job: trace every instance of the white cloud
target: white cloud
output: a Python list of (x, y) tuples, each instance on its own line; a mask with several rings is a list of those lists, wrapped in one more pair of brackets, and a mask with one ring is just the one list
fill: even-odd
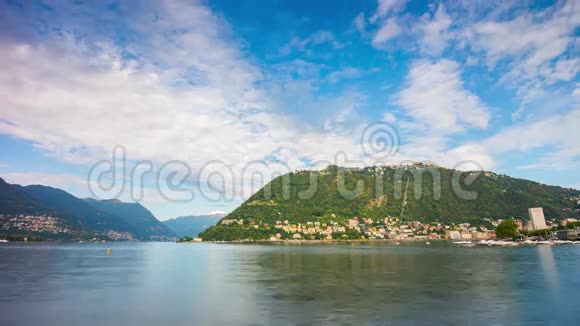
[(401, 35), (405, 36), (410, 40), (416, 40), (421, 53), (437, 57), (441, 55), (445, 49), (449, 46), (451, 41), (457, 38), (457, 33), (451, 30), (453, 21), (443, 4), (436, 5), (433, 13), (428, 12), (419, 17), (408, 14), (401, 16), (394, 15), (404, 8), (406, 1), (380, 1), (379, 6), (377, 10), (370, 20), (371, 24), (379, 24), (379, 28), (376, 32), (372, 40), (373, 46), (377, 48), (384, 48), (385, 43)]
[[(327, 96), (318, 93), (325, 78), (332, 83), (361, 75), (359, 68), (349, 67), (320, 76), (329, 69), (324, 64), (295, 60), (266, 68), (254, 64), (225, 21), (204, 6), (170, 2), (145, 5), (128, 18), (127, 26), (139, 36), (139, 41), (121, 45), (113, 44), (114, 35), (102, 34), (90, 39), (78, 38), (83, 34), (67, 24), (58, 35), (48, 33), (41, 42), (0, 37), (0, 132), (31, 141), (41, 150), (62, 160), (77, 162), (91, 162), (108, 156), (114, 144), (124, 145), (131, 160), (148, 159), (160, 163), (175, 159), (185, 160), (194, 170), (213, 158), (232, 164), (237, 174), (247, 162), (266, 158), (286, 161), (291, 169), (300, 169), (317, 161), (332, 160), (339, 150), (349, 154), (349, 159), (365, 159), (358, 139), (368, 120), (358, 111), (365, 100), (364, 93), (356, 90)], [(554, 156), (570, 163), (577, 151), (574, 143), (565, 139), (578, 139), (574, 124), (579, 124), (577, 115), (559, 116), (543, 124), (531, 123), (507, 129), (485, 141), (449, 147), (452, 134), (472, 128), (486, 128), (491, 120), (490, 111), (478, 96), (465, 88), (458, 62), (442, 59), (432, 61), (418, 60), (411, 65), (404, 86), (394, 100), (403, 110), (384, 113), (383, 120), (401, 126), (405, 142), (394, 162), (405, 159), (430, 160), (451, 168), (464, 159), (473, 159), (488, 168), (497, 163), (497, 157), (512, 150), (527, 151), (543, 144), (555, 147)], [(417, 33), (423, 54), (437, 56), (453, 45), (454, 37), (460, 35), (479, 53), (485, 53), (490, 66), (505, 58), (517, 59), (508, 78), (528, 94), (558, 82), (574, 80), (578, 70), (578, 60), (571, 54), (565, 58), (560, 54), (570, 38), (570, 24), (565, 26), (558, 12), (539, 20), (534, 16), (505, 21), (487, 20), (461, 33), (450, 32), (452, 8), (439, 6), (434, 15), (417, 17), (420, 25), (410, 29), (394, 16), (406, 3), (397, 1), (382, 1), (370, 20), (378, 29), (372, 41), (378, 48), (404, 33)], [(342, 47), (330, 31), (319, 31), (303, 39), (295, 37), (281, 52), (308, 51), (314, 46)], [(236, 175), (236, 194), (247, 193), (248, 184), (242, 175)], [(359, 31), (371, 30), (362, 13), (353, 22)], [(66, 186), (46, 176), (39, 183)], [(89, 18), (83, 24), (99, 24)], [(544, 31), (540, 23), (545, 23), (548, 29)], [(568, 10), (566, 5), (555, 12)], [(547, 138), (539, 137), (548, 130)]]
[(570, 48), (573, 54), (576, 39), (575, 32), (580, 25), (580, 6), (575, 5), (575, 1), (564, 1), (541, 11), (528, 11), (518, 15), (514, 19), (501, 20), (496, 17), (491, 17), (468, 27), (462, 34), (463, 38), (473, 49), (486, 55), (487, 66), (494, 68), (499, 61), (508, 63), (508, 72), (503, 74), (501, 82), (517, 90), (517, 94), (521, 99), (521, 104), (517, 111), (513, 114), (514, 118), (520, 118), (528, 105), (534, 101), (546, 96), (546, 87), (559, 80), (569, 80), (574, 79), (578, 71), (578, 62), (576, 58), (566, 58), (565, 54)]
[[(146, 159), (181, 156), (194, 147), (198, 153), (208, 155), (220, 148), (229, 136), (235, 134), (250, 141), (255, 137), (249, 126), (238, 120), (239, 113), (254, 105), (246, 99), (256, 92), (251, 85), (229, 85), (223, 88), (215, 82), (209, 82), (204, 85), (183, 89), (170, 88), (164, 85), (163, 78), (157, 71), (129, 67), (116, 67), (116, 62), (102, 60), (95, 66), (87, 65), (84, 53), (70, 51), (64, 56), (51, 45), (2, 44), (1, 68), (5, 73), (0, 78), (0, 97), (6, 108), (1, 114), (4, 122), (0, 123), (0, 131), (33, 141), (41, 148), (50, 151), (64, 159), (82, 159), (78, 155), (106, 153), (116, 144), (124, 145), (135, 156)], [(230, 75), (234, 81), (239, 77), (233, 70)], [(209, 133), (213, 134), (213, 138), (201, 137)], [(247, 122), (251, 124), (250, 116)]]
[[(68, 36), (77, 34), (71, 25), (61, 35), (50, 34), (41, 42), (3, 39), (0, 43), (0, 85), (0, 132), (31, 141), (39, 150), (60, 160), (90, 164), (102, 159), (110, 159), (113, 147), (120, 144), (124, 147), (129, 160), (150, 160), (157, 166), (171, 160), (184, 160), (196, 174), (209, 160), (219, 160), (232, 166), (235, 172), (235, 194), (240, 195), (245, 186), (241, 172), (247, 162), (262, 160), (267, 157), (285, 158), (292, 169), (303, 168), (309, 162), (333, 160), (338, 151), (349, 153), (349, 158), (363, 158), (358, 139), (364, 120), (357, 116), (357, 105), (362, 100), (355, 91), (336, 97), (313, 95), (319, 86), (283, 78), (267, 73), (246, 61), (237, 41), (230, 40), (227, 24), (203, 7), (168, 3), (155, 8), (153, 18), (149, 12), (139, 14), (131, 24), (141, 32), (149, 32), (139, 43), (119, 47), (110, 42), (111, 35), (100, 35), (99, 42)], [(290, 114), (285, 112), (285, 106), (295, 105), (306, 111), (310, 120), (315, 113), (320, 116), (320, 124), (299, 122)], [(294, 62), (287, 75), (299, 73), (319, 75), (307, 62)], [(318, 44), (332, 40), (329, 34), (319, 32), (309, 42)], [(332, 80), (354, 76), (358, 73), (352, 69), (333, 75)], [(155, 28), (149, 31), (147, 17), (156, 22)], [(47, 179), (46, 184), (62, 185)], [(258, 87), (258, 81), (268, 85)], [(291, 149), (291, 156), (284, 148)]]
[(574, 79), (580, 70), (580, 59), (576, 58), (569, 59), (562, 59), (557, 61), (553, 67), (550, 68), (542, 74), (546, 76), (546, 84), (552, 84), (559, 81), (569, 81)]
[(402, 31), (402, 30), (394, 19), (387, 19), (382, 25), (376, 33), (373, 38), (372, 43), (374, 47), (381, 47), (383, 44), (399, 35)]
[(471, 66), (485, 62), (491, 72), (500, 74), (498, 85), (515, 91), (516, 98), (520, 101), (512, 113), (512, 119), (520, 119), (530, 114), (536, 114), (530, 108), (537, 107), (539, 102), (561, 94), (559, 82), (568, 82), (576, 78), (580, 69), (580, 63), (576, 57), (577, 38), (575, 34), (580, 25), (580, 6), (575, 5), (575, 1), (561, 1), (540, 10), (530, 10), (521, 4), (511, 2), (478, 4), (458, 2), (453, 5), (440, 3), (431, 6), (428, 12), (419, 17), (407, 12), (404, 16), (395, 15), (405, 6), (395, 1), (386, 1), (381, 3), (369, 22), (380, 25), (372, 40), (372, 46), (381, 49), (391, 49), (385, 45), (395, 39), (406, 44), (417, 43), (419, 54), (440, 58), (447, 49), (452, 49), (454, 54), (467, 55), (466, 65)]
[(210, 211), (209, 215), (224, 215), (227, 213), (224, 211), (220, 210), (216, 210), (211, 212)]
[(450, 40), (454, 37), (453, 33), (448, 30), (452, 24), (452, 19), (447, 13), (443, 4), (440, 4), (434, 15), (425, 14), (417, 25), (416, 28), (420, 35), (419, 46), (420, 51), (433, 56), (440, 56), (447, 47)]
[[(538, 17), (531, 14), (525, 14), (508, 21), (499, 21), (491, 20), (475, 24), (470, 31), (471, 43), (476, 49), (484, 50), (488, 55), (488, 61), (490, 66), (494, 66), (495, 62), (507, 56), (514, 56), (519, 57), (526, 55), (527, 61), (533, 68), (539, 64), (560, 54), (564, 49), (559, 42), (572, 37), (570, 34), (574, 29), (574, 25), (560, 21), (563, 19), (568, 20), (568, 17), (556, 14), (551, 18), (538, 20)], [(553, 48), (546, 47), (549, 43)]]
[(465, 65), (468, 66), (475, 66), (479, 64), (479, 59), (477, 57), (473, 56), (469, 56), (466, 60)]
[(552, 156), (556, 155), (560, 159), (564, 158), (570, 159), (580, 154), (580, 148), (577, 142), (580, 137), (580, 131), (577, 129), (580, 124), (580, 108), (566, 113), (546, 117), (510, 127), (485, 140), (482, 144), (492, 153), (499, 154), (514, 151), (526, 152), (535, 149), (543, 148), (551, 146), (553, 149), (549, 155)]
[[(69, 37), (76, 30), (66, 30), (60, 35), (50, 34), (40, 43), (2, 39), (0, 49), (0, 100), (3, 104), (0, 110), (0, 132), (33, 142), (34, 146), (48, 154), (65, 161), (91, 163), (103, 158), (109, 158), (114, 145), (123, 145), (130, 160), (151, 160), (157, 164), (176, 159), (185, 161), (194, 169), (199, 169), (207, 160), (218, 159), (231, 164), (261, 159), (292, 139), (297, 131), (283, 123), (286, 119), (265, 106), (270, 102), (255, 82), (262, 77), (262, 72), (244, 60), (236, 42), (230, 42), (226, 24), (203, 7), (173, 3), (163, 3), (152, 12), (140, 13), (130, 24), (140, 31), (149, 33), (140, 42), (128, 44), (126, 48), (115, 47), (107, 40), (110, 35), (102, 35), (99, 42)], [(148, 17), (155, 23), (155, 27), (147, 31)], [(119, 55), (131, 50), (132, 56)], [(315, 40), (322, 41), (323, 35)]]
[(364, 35), (365, 33), (366, 35), (366, 19), (364, 13), (360, 12), (355, 18), (353, 22), (354, 25), (358, 32)]
[(406, 4), (407, 0), (378, 0), (378, 6), (374, 14), (369, 19), (371, 23), (373, 23), (380, 19), (388, 16), (392, 13), (395, 13), (403, 9)]
[(286, 44), (280, 49), (280, 54), (284, 56), (290, 55), (294, 51), (305, 51), (309, 48), (307, 47), (325, 44), (330, 44), (333, 48), (338, 49), (344, 46), (341, 42), (337, 41), (333, 33), (329, 32), (330, 31), (321, 30), (303, 39), (298, 37), (294, 37)]
[(334, 71), (330, 73), (326, 76), (327, 80), (331, 83), (335, 83), (341, 80), (347, 79), (351, 79), (355, 78), (360, 77), (362, 73), (359, 69), (352, 67), (347, 67), (342, 69)]
[(445, 134), (464, 130), (466, 128), (486, 128), (490, 119), (490, 114), (488, 109), (476, 95), (464, 88), (460, 68), (456, 62), (444, 59), (434, 63), (427, 61), (419, 61), (412, 64), (405, 83), (405, 87), (397, 96), (396, 103), (419, 122), (424, 124), (434, 131)]
[[(503, 129), (491, 136), (478, 141), (464, 143), (449, 149), (445, 138), (435, 134), (421, 133), (420, 129), (413, 133), (413, 136), (407, 137), (408, 143), (402, 148), (404, 156), (416, 161), (430, 160), (440, 165), (462, 170), (471, 169), (474, 164), (485, 170), (493, 170), (508, 156), (512, 154), (530, 153), (528, 162), (517, 167), (523, 169), (569, 169), (574, 172), (578, 165), (578, 160), (580, 156), (580, 148), (577, 144), (577, 139), (580, 139), (580, 133), (577, 126), (580, 125), (580, 108), (569, 112), (527, 121)], [(570, 175), (572, 181), (578, 177), (574, 173)]]
[(394, 123), (397, 119), (396, 119), (395, 115), (389, 112), (387, 112), (383, 114), (383, 120), (390, 123)]
[[(443, 143), (430, 141), (425, 144), (419, 137), (410, 148), (422, 147), (425, 152), (434, 151), (433, 157), (436, 162), (442, 162), (447, 166), (453, 166), (464, 160), (472, 161), (486, 170), (492, 170), (507, 156), (511, 154), (530, 153), (528, 163), (522, 164), (517, 168), (526, 169), (575, 169), (578, 165), (578, 159), (580, 155), (580, 149), (577, 144), (580, 134), (577, 127), (580, 123), (580, 110), (576, 109), (570, 112), (550, 116), (532, 120), (508, 127), (483, 140), (470, 143), (466, 143), (450, 149), (443, 148), (429, 149)], [(576, 174), (570, 176), (575, 179)]]

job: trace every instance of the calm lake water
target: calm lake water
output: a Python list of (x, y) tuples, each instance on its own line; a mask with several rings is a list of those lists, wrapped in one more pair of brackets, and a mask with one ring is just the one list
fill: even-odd
[[(286, 325), (438, 325), (578, 325), (580, 298), (580, 245), (507, 248), (458, 248), (446, 242), (435, 242), (430, 247), (422, 243), (403, 243), (399, 246), (389, 242), (356, 244), (285, 245), (183, 244), (168, 243), (68, 244), (0, 244), (0, 325), (261, 325), (265, 324)], [(112, 256), (105, 254), (108, 248), (112, 248)]]

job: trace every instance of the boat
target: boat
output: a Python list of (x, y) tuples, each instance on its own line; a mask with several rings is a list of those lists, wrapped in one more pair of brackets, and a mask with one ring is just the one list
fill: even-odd
[(428, 241), (424, 244), (428, 245), (432, 244)]
[(396, 242), (395, 245), (400, 245), (400, 243), (398, 242)]
[(477, 243), (478, 245), (489, 246), (505, 246), (503, 247), (512, 246), (517, 246), (521, 244), (518, 242), (511, 241), (495, 240), (482, 240)]
[(470, 241), (458, 241), (453, 243), (456, 245), (463, 246), (472, 246), (476, 245), (474, 244)]
[(501, 240), (493, 241), (489, 240), (488, 245), (493, 246), (518, 246), (519, 244), (518, 242), (510, 241), (505, 241)]
[(548, 240), (531, 240), (527, 239), (520, 243), (522, 243), (528, 245), (555, 245), (570, 244), (574, 244), (578, 242), (567, 240), (552, 239)]
[(549, 244), (554, 245), (572, 244), (576, 243), (573, 241), (567, 240), (563, 240), (553, 239), (548, 241), (551, 243)]
[(9, 241), (4, 239), (0, 239), (0, 243), (8, 243)]

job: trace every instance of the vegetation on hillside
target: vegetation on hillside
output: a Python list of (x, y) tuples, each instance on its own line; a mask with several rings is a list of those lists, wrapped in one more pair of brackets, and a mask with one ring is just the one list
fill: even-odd
[(515, 239), (518, 235), (517, 227), (518, 229), (518, 227), (514, 219), (508, 219), (503, 221), (499, 224), (497, 226), (495, 229), (496, 236), (501, 239), (508, 239), (506, 238)]
[(9, 184), (0, 178), (0, 237), (12, 239), (51, 239), (68, 240), (75, 239), (82, 240), (89, 239), (108, 240), (111, 235), (113, 240), (123, 239), (156, 240), (177, 237), (167, 226), (160, 222), (146, 209), (138, 203), (125, 203), (114, 200), (107, 200), (101, 201), (90, 199), (80, 199), (65, 191), (60, 189), (39, 185), (22, 186)]
[(224, 219), (243, 220), (243, 224), (211, 227), (199, 235), (206, 240), (262, 239), (273, 233), (247, 227), (256, 223), (268, 223), (273, 225), (277, 221), (287, 220), (291, 223), (345, 221), (356, 216), (374, 219), (382, 219), (387, 216), (400, 217), (402, 221), (408, 221), (456, 223), (468, 222), (475, 226), (488, 224), (487, 219), (512, 218), (527, 219), (529, 207), (543, 207), (547, 219), (558, 219), (566, 217), (579, 217), (580, 213), (576, 207), (580, 194), (578, 190), (545, 185), (532, 181), (514, 178), (489, 172), (462, 172), (438, 167), (417, 164), (398, 168), (385, 166), (360, 169), (345, 169), (333, 166), (321, 171), (300, 171), (276, 178), (252, 196)]

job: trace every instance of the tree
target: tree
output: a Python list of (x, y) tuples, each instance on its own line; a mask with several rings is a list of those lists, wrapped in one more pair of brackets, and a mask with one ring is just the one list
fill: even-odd
[(529, 231), (527, 235), (530, 236), (535, 236), (543, 238), (549, 238), (551, 234), (551, 230), (547, 228), (545, 229), (541, 229), (537, 230)]
[(501, 239), (506, 238), (515, 238), (518, 236), (517, 229), (517, 225), (513, 219), (503, 220), (496, 228), (495, 231), (497, 237)]

